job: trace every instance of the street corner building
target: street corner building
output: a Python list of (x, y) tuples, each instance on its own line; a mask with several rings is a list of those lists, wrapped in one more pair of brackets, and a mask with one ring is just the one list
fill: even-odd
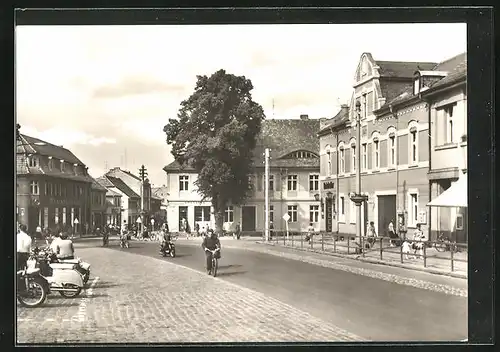
[[(311, 221), (318, 231), (320, 224), (319, 193), (319, 173), (320, 169), (318, 132), (320, 125), (319, 119), (309, 119), (307, 115), (302, 115), (296, 119), (276, 119), (264, 120), (254, 153), (254, 171), (251, 177), (254, 191), (250, 198), (241, 206), (228, 205), (224, 213), (224, 229), (231, 231), (239, 224), (242, 232), (251, 235), (261, 235), (265, 227), (265, 179), (264, 150), (270, 148), (269, 175), (269, 218), (275, 230), (284, 230), (286, 226), (283, 217), (286, 213), (290, 216), (289, 225), (290, 231), (306, 231)], [(167, 176), (168, 202), (167, 215), (171, 231), (181, 231), (184, 218), (191, 228), (197, 223), (201, 228), (208, 226), (214, 228), (215, 220), (210, 201), (203, 201), (194, 184), (197, 178), (197, 171), (187, 166), (182, 166), (175, 161), (164, 167)]]
[[(356, 207), (348, 195), (356, 191), (356, 148), (360, 148), (361, 180), (362, 193), (369, 198), (361, 207), (363, 230), (365, 234), (368, 222), (373, 221), (378, 234), (386, 235), (391, 220), (396, 230), (401, 220), (403, 233), (411, 231), (420, 223), (429, 240), (434, 240), (439, 232), (455, 233), (457, 242), (466, 242), (466, 213), (463, 206), (444, 208), (428, 207), (429, 202), (452, 186), (466, 170), (467, 119), (466, 73), (467, 67), (466, 52), (440, 63), (376, 61), (370, 53), (363, 53), (356, 69), (350, 106), (343, 105), (337, 115), (330, 119), (322, 119), (319, 132), (320, 146), (321, 216), (323, 220), (320, 227), (323, 231), (356, 234)], [(361, 140), (357, 140), (356, 122), (359, 118)]]
[[(26, 224), (29, 233), (35, 233), (37, 226), (54, 230), (58, 228), (68, 231), (84, 232), (90, 227), (92, 216), (92, 205), (98, 205), (92, 202), (92, 191), (93, 179), (88, 173), (88, 167), (67, 149), (20, 133), (17, 138), (16, 153), (16, 165), (17, 221), (21, 224)], [(101, 191), (96, 189), (97, 193)]]

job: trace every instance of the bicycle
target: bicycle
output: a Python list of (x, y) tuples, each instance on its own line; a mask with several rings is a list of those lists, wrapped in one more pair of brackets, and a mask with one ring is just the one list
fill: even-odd
[(441, 233), (438, 237), (436, 242), (434, 244), (435, 249), (439, 252), (449, 251), (452, 252), (456, 253), (461, 251), (460, 247), (458, 246), (457, 245), (455, 241), (451, 241), (448, 236), (444, 235), (446, 234)]
[(207, 249), (207, 251), (211, 252), (212, 256), (212, 263), (211, 268), (209, 272), (209, 274), (213, 276), (214, 277), (216, 277), (217, 273), (218, 265), (218, 259), (216, 255), (216, 252), (220, 251), (220, 248), (216, 248), (218, 249), (212, 250), (214, 251)]

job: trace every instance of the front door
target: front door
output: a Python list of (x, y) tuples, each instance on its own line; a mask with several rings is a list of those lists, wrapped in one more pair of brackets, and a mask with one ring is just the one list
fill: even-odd
[(184, 225), (183, 223), (183, 219), (185, 219), (185, 224), (187, 224), (188, 214), (188, 210), (187, 206), (179, 206), (179, 212), (178, 227), (179, 231), (185, 231)]
[(242, 231), (255, 231), (256, 229), (256, 213), (255, 206), (243, 206), (242, 209)]
[(377, 203), (378, 211), (378, 235), (383, 236), (388, 236), (388, 227), (390, 222), (393, 221), (393, 225), (396, 227), (395, 219), (396, 215), (396, 195), (385, 195), (383, 196), (378, 196), (378, 205)]
[(325, 214), (326, 228), (326, 232), (332, 232), (333, 230), (333, 199), (330, 198), (326, 198), (325, 203)]

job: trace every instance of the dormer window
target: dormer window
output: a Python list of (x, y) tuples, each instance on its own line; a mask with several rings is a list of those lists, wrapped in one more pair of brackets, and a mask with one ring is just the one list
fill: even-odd
[(50, 155), (48, 158), (48, 168), (51, 172), (53, 170), (54, 166), (54, 162), (52, 157)]
[(419, 73), (416, 73), (414, 77), (414, 81), (413, 94), (416, 95), (420, 93), (421, 85), (421, 77)]
[(39, 165), (39, 160), (37, 156), (36, 156), (33, 155), (28, 157), (28, 166), (31, 167), (38, 167)]
[(75, 175), (78, 175), (78, 164), (74, 163), (76, 164), (73, 164), (73, 170)]
[(65, 164), (64, 160), (60, 160), (60, 168), (61, 172), (64, 172), (65, 170)]

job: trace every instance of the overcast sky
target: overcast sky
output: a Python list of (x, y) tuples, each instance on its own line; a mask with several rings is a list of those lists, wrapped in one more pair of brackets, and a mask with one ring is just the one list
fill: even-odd
[(319, 25), (119, 26), (17, 26), (16, 31), (16, 75), (17, 119), (23, 133), (68, 148), (88, 166), (90, 174), (95, 177), (102, 175), (107, 167), (121, 166), (135, 173), (142, 163), (147, 167), (152, 183), (160, 185), (165, 183), (163, 167), (173, 160), (162, 130), (169, 118), (176, 117), (180, 102), (190, 95), (196, 82), (196, 75), (209, 75), (219, 69), (251, 79), (254, 86), (253, 99), (262, 105), (268, 118), (297, 118), (301, 114), (308, 114), (311, 118), (330, 117), (337, 113), (341, 103), (349, 103), (355, 70), (362, 52), (370, 52), (375, 60), (439, 62), (466, 51), (466, 24), (393, 24), (337, 25)]

